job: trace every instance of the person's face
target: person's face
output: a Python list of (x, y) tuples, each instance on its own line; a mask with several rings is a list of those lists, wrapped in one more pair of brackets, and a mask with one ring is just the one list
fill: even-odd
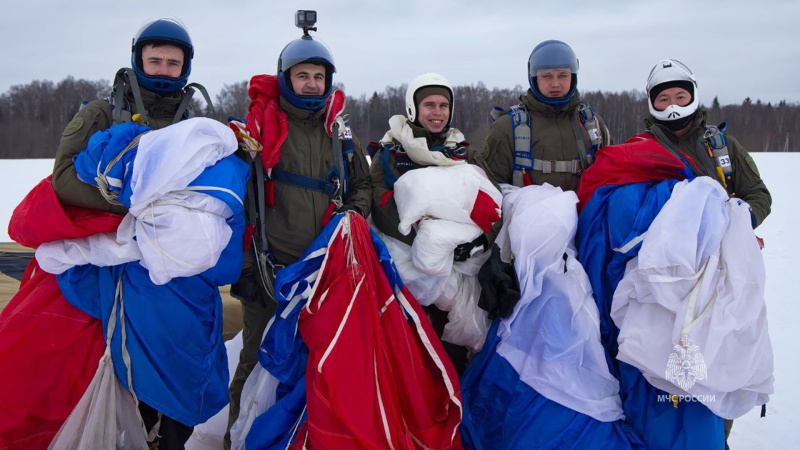
[(180, 76), (182, 72), (184, 60), (184, 52), (179, 46), (165, 44), (155, 47), (151, 44), (147, 44), (142, 49), (142, 58), (143, 70), (147, 75), (158, 76), (166, 76), (176, 78)]
[(290, 77), (292, 88), (295, 94), (303, 96), (319, 96), (324, 93), (326, 81), (326, 69), (324, 65), (317, 65), (309, 63), (300, 63), (290, 68)]
[(448, 123), (450, 113), (450, 103), (447, 97), (437, 94), (424, 97), (418, 106), (418, 122), (424, 129), (430, 133), (441, 133)]
[(654, 102), (654, 106), (656, 110), (661, 111), (665, 110), (669, 105), (686, 106), (691, 102), (691, 94), (685, 89), (678, 87), (674, 87), (666, 89), (659, 93)]
[(570, 89), (572, 79), (572, 75), (569, 69), (539, 69), (536, 73), (537, 86), (541, 94), (548, 98), (558, 98), (566, 96)]

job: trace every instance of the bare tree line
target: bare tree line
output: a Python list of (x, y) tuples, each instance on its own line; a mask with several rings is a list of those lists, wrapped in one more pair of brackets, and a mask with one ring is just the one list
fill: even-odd
[[(57, 83), (50, 81), (34, 81), (28, 84), (12, 86), (8, 91), (0, 95), (0, 158), (53, 158), (63, 129), (77, 111), (81, 102), (107, 97), (110, 93), (110, 83), (104, 80), (92, 81), (69, 77)], [(715, 97), (709, 107), (709, 122), (715, 124), (725, 119), (729, 132), (750, 151), (800, 151), (800, 104), (782, 101), (775, 105), (748, 98), (741, 104), (721, 106)], [(480, 146), (488, 132), (491, 121), (489, 112), (493, 106), (506, 108), (519, 103), (519, 97), (527, 89), (520, 86), (510, 89), (489, 88), (480, 83), (455, 87), (455, 111), (452, 124), (462, 130), (472, 145)], [(364, 143), (379, 140), (386, 131), (390, 116), (404, 113), (406, 85), (385, 87), (385, 91), (348, 99), (346, 111), (350, 116), (350, 124), (356, 136)], [(644, 129), (643, 121), (648, 111), (646, 95), (640, 91), (613, 92), (589, 91), (580, 93), (603, 118), (611, 132), (614, 142), (621, 142)], [(218, 120), (226, 121), (229, 116), (244, 118), (248, 104), (247, 81), (225, 85), (215, 99)], [(195, 99), (194, 104), (196, 110), (203, 111), (205, 107)]]

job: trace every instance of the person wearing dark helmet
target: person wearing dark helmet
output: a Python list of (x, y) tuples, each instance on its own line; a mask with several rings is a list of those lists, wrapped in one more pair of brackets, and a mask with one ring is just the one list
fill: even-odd
[[(303, 36), (284, 46), (278, 60), (277, 75), (256, 75), (250, 80), (249, 93), (251, 100), (248, 110), (246, 130), (259, 145), (251, 171), (254, 183), (252, 207), (255, 211), (253, 249), (246, 254), (241, 279), (231, 287), (231, 295), (240, 300), (243, 308), (243, 346), (236, 371), (230, 385), (230, 403), (228, 427), (224, 439), (224, 448), (231, 448), (231, 429), (239, 416), (242, 391), (245, 382), (258, 361), (259, 348), (266, 326), (277, 306), (274, 297), (274, 279), (280, 269), (297, 261), (322, 230), (325, 217), (333, 213), (353, 212), (367, 216), (370, 211), (370, 186), (368, 166), (359, 142), (351, 133), (341, 114), (344, 103), (344, 93), (333, 88), (333, 76), (336, 70), (332, 54), (322, 42), (309, 36), (306, 28)], [(270, 194), (259, 197), (257, 193), (266, 191)]]
[(116, 73), (111, 98), (94, 100), (84, 104), (63, 131), (55, 159), (52, 182), (54, 189), (60, 200), (66, 204), (124, 214), (126, 208), (108, 203), (96, 188), (79, 180), (73, 164), (73, 157), (87, 146), (89, 138), (97, 132), (105, 130), (114, 124), (135, 120), (156, 130), (195, 115), (189, 103), (196, 87), (212, 105), (204, 87), (196, 84), (187, 85), (191, 70), (194, 47), (185, 26), (176, 19), (162, 18), (145, 23), (132, 40), (131, 68), (122, 68)]
[(724, 125), (718, 127), (707, 124), (707, 112), (700, 104), (697, 83), (694, 75), (686, 65), (674, 59), (664, 59), (654, 66), (648, 78), (647, 86), (649, 114), (645, 121), (646, 127), (662, 146), (677, 152), (688, 160), (691, 170), (698, 176), (705, 175), (717, 180), (726, 188), (729, 194), (745, 201), (750, 207), (753, 228), (761, 224), (771, 211), (771, 196), (760, 176), (758, 169), (753, 159), (736, 139), (724, 132)]
[(530, 87), (526, 94), (520, 97), (520, 103), (496, 118), (482, 147), (473, 157), (493, 178), (495, 182), (522, 185), (548, 183), (566, 190), (576, 190), (581, 170), (591, 164), (594, 151), (610, 143), (610, 134), (604, 123), (581, 98), (577, 89), (579, 65), (578, 58), (570, 46), (558, 40), (548, 40), (536, 45), (528, 59), (528, 79)]
[[(528, 78), (530, 89), (520, 97), (520, 103), (505, 111), (496, 107), (491, 116), (496, 119), (489, 129), (489, 133), (480, 150), (471, 153), (470, 161), (482, 167), (495, 184), (505, 183), (519, 186), (548, 184), (567, 190), (576, 191), (581, 172), (592, 164), (596, 153), (604, 146), (611, 143), (610, 133), (604, 122), (580, 96), (577, 88), (578, 84), (579, 60), (571, 47), (562, 41), (546, 40), (537, 45), (531, 53), (528, 62)], [(487, 237), (491, 245), (500, 228), (501, 222), (497, 222)]]
[[(55, 159), (52, 180), (53, 187), (58, 197), (63, 204), (106, 211), (122, 215), (128, 212), (123, 205), (109, 203), (95, 186), (79, 180), (72, 158), (86, 148), (89, 140), (95, 133), (106, 130), (114, 124), (135, 121), (155, 129), (163, 128), (194, 115), (189, 103), (195, 88), (201, 91), (210, 105), (210, 101), (204, 88), (198, 84), (187, 85), (191, 70), (194, 48), (188, 32), (182, 22), (172, 18), (162, 18), (144, 23), (133, 39), (131, 53), (131, 68), (123, 68), (116, 73), (111, 98), (94, 100), (84, 104), (63, 131)], [(149, 435), (147, 440), (161, 449), (181, 449), (194, 429), (162, 414), (146, 404), (140, 402), (140, 411)]]

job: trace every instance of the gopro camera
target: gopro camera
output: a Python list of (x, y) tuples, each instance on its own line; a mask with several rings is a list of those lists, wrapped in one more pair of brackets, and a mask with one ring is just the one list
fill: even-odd
[(304, 35), (309, 36), (308, 31), (318, 31), (314, 26), (317, 20), (317, 12), (313, 10), (297, 10), (295, 17), (295, 23), (296, 27), (303, 29)]

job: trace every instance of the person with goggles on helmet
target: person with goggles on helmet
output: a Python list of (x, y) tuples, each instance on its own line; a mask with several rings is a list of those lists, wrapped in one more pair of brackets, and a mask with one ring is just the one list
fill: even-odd
[[(258, 202), (254, 251), (246, 252), (241, 279), (231, 287), (231, 295), (243, 302), (243, 345), (235, 374), (231, 381), (229, 419), (223, 446), (231, 448), (230, 430), (239, 415), (241, 394), (246, 380), (258, 361), (258, 352), (266, 326), (277, 306), (274, 297), (274, 278), (277, 270), (298, 261), (302, 254), (322, 230), (325, 216), (331, 213), (335, 203), (335, 212), (353, 211), (367, 217), (371, 207), (369, 170), (363, 150), (341, 115), (344, 104), (344, 94), (333, 87), (333, 75), (336, 70), (333, 55), (322, 42), (309, 36), (306, 28), (304, 36), (285, 45), (278, 59), (277, 75), (256, 75), (250, 80), (249, 92), (251, 99), (246, 125), (249, 134), (263, 148), (255, 159), (252, 175), (263, 187), (253, 189), (254, 202)], [(270, 194), (260, 199), (256, 193), (262, 191), (265, 184)], [(337, 127), (332, 127), (337, 117), (342, 118)], [(268, 168), (271, 175), (259, 175), (262, 168), (266, 174)]]
[[(394, 183), (408, 171), (431, 166), (448, 166), (467, 163), (467, 143), (461, 131), (451, 125), (454, 108), (454, 95), (453, 88), (445, 77), (436, 73), (424, 73), (413, 80), (407, 88), (405, 115), (395, 115), (388, 120), (390, 128), (378, 144), (370, 144), (376, 149), (370, 169), (372, 184), (372, 220), (379, 231), (392, 238), (411, 246), (417, 236), (413, 228), (407, 236), (398, 231), (400, 219), (394, 195)], [(462, 262), (488, 247), (486, 236), (482, 234), (473, 242), (468, 242), (458, 246), (453, 257), (455, 261)], [(459, 374), (463, 372), (469, 359), (467, 347), (442, 340), (445, 349)], [(448, 320), (448, 313), (431, 304), (425, 309), (437, 335), (441, 338)]]
[[(120, 69), (115, 79), (111, 98), (95, 100), (83, 105), (62, 133), (62, 137), (56, 154), (52, 179), (52, 187), (63, 204), (106, 211), (122, 215), (128, 212), (124, 206), (111, 203), (103, 197), (97, 187), (79, 180), (72, 158), (86, 148), (89, 140), (96, 132), (103, 131), (115, 124), (136, 121), (155, 129), (160, 129), (194, 115), (189, 103), (194, 90), (191, 86), (187, 88), (194, 48), (188, 32), (182, 23), (172, 18), (162, 18), (144, 23), (133, 39), (131, 54), (131, 68)], [(193, 428), (164, 415), (141, 401), (139, 408), (147, 430), (160, 449), (181, 449), (192, 434)], [(208, 95), (200, 85), (194, 85), (204, 94), (209, 105)]]
[[(651, 71), (646, 86), (648, 97), (649, 116), (645, 119), (646, 127), (663, 147), (677, 150), (688, 162), (693, 173), (698, 176), (705, 175), (719, 181), (731, 195), (746, 201), (751, 209), (753, 227), (759, 226), (770, 213), (772, 200), (770, 194), (761, 178), (754, 160), (737, 140), (723, 131), (724, 126), (714, 127), (707, 125), (707, 110), (700, 106), (697, 81), (691, 70), (681, 62), (673, 59), (665, 59), (656, 64)], [(723, 146), (727, 147), (726, 154), (718, 154)]]

